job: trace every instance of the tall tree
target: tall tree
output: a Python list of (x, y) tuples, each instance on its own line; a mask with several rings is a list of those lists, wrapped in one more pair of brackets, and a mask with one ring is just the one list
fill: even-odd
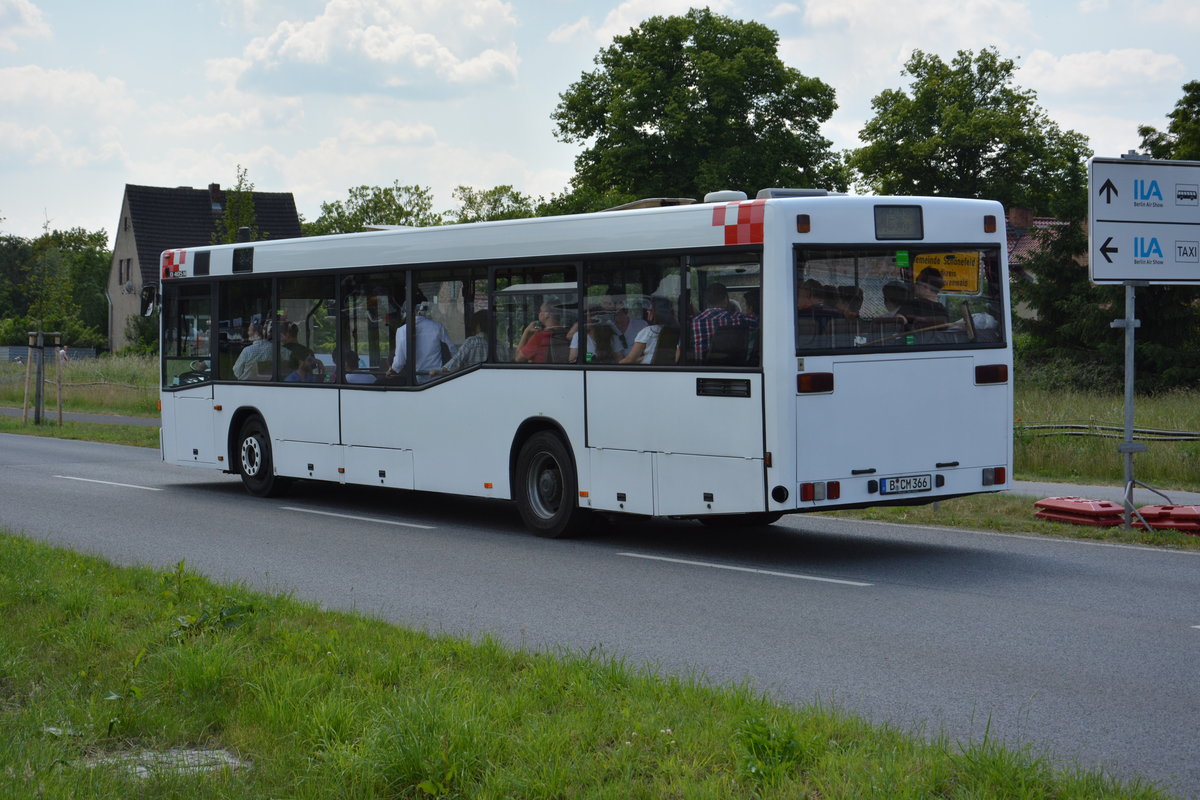
[(247, 177), (247, 169), (238, 164), (236, 168), (237, 179), (233, 188), (226, 190), (225, 197), (225, 207), (216, 222), (212, 242), (217, 244), (238, 242), (241, 228), (248, 228), (250, 241), (264, 238), (257, 225), (257, 216), (253, 197), (254, 185)]
[(443, 216), (446, 221), (453, 224), (470, 222), (524, 218), (535, 216), (537, 212), (537, 204), (533, 198), (516, 190), (510, 185), (502, 185), (485, 190), (476, 189), (465, 185), (460, 185), (453, 190), (452, 195), (460, 203), (460, 207), (446, 212)]
[(872, 100), (874, 115), (859, 133), (865, 145), (852, 153), (851, 163), (869, 189), (882, 194), (940, 195), (994, 199), (1009, 207), (1028, 208), (1043, 214), (1056, 214), (1076, 206), (1076, 198), (1064, 198), (1063, 191), (1082, 186), (1086, 160), (1090, 153), (1086, 137), (1073, 131), (1060, 129), (1036, 102), (1036, 93), (1013, 85), (1015, 64), (990, 47), (976, 53), (962, 49), (948, 65), (937, 56), (916, 49), (901, 73), (910, 77), (910, 91), (887, 89)]
[[(589, 201), (659, 196), (699, 197), (713, 189), (740, 189), (751, 194), (767, 186), (821, 186), (844, 189), (846, 174), (818, 128), (836, 109), (833, 87), (784, 65), (778, 56), (778, 33), (761, 24), (730, 19), (704, 9), (693, 9), (683, 16), (653, 16), (597, 54), (595, 71), (585, 73), (563, 93), (552, 117), (559, 140), (588, 145), (576, 159), (570, 195)], [(562, 210), (592, 210), (571, 207), (570, 198), (558, 200)]]
[(1182, 160), (1200, 160), (1200, 81), (1190, 81), (1182, 86), (1184, 94), (1176, 103), (1175, 107), (1167, 116), (1169, 120), (1167, 131), (1160, 131), (1149, 125), (1139, 126), (1138, 133), (1142, 138), (1142, 152), (1155, 158)]
[(304, 222), (302, 226), (305, 236), (358, 232), (371, 225), (433, 226), (441, 224), (441, 217), (433, 211), (433, 192), (427, 187), (401, 185), (398, 180), (391, 186), (360, 186), (349, 189), (347, 200), (322, 203), (320, 216), (312, 222)]

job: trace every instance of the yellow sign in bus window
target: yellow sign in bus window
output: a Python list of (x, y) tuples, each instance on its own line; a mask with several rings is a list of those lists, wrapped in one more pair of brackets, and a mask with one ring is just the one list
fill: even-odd
[(973, 294), (980, 291), (980, 257), (978, 252), (947, 252), (945, 253), (926, 253), (918, 254), (915, 259), (914, 274), (919, 275), (922, 269), (933, 267), (940, 271), (944, 280), (943, 292)]

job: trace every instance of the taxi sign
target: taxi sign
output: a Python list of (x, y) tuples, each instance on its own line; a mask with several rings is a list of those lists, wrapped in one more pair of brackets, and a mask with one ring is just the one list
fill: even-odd
[(924, 253), (916, 255), (914, 272), (918, 277), (923, 269), (930, 267), (938, 269), (944, 280), (943, 291), (951, 293), (976, 294), (980, 291), (980, 255), (976, 250), (966, 252)]
[(1096, 283), (1146, 282), (1152, 284), (1200, 284), (1200, 162), (1126, 158), (1115, 159), (1094, 157), (1089, 162), (1089, 262), (1091, 279)]

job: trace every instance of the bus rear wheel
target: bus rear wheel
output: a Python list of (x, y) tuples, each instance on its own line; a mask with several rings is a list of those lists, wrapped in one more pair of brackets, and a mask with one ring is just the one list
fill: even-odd
[(243, 424), (238, 437), (238, 465), (243, 484), (249, 494), (259, 497), (271, 497), (284, 493), (290, 481), (275, 475), (269, 434), (264, 421), (259, 417), (252, 417)]
[(566, 445), (558, 435), (547, 431), (534, 433), (521, 447), (516, 464), (515, 498), (524, 523), (536, 535), (549, 538), (558, 538), (576, 533), (583, 525), (585, 513), (578, 505), (578, 488), (577, 477), (572, 457)]
[(699, 517), (698, 521), (707, 527), (718, 528), (764, 527), (773, 524), (783, 516), (783, 512), (754, 512), (750, 513)]

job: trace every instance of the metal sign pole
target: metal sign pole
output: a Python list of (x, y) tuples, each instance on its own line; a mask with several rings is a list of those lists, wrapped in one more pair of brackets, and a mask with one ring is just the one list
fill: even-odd
[(1125, 329), (1125, 382), (1124, 405), (1124, 439), (1118, 446), (1118, 451), (1124, 455), (1124, 474), (1125, 486), (1123, 519), (1125, 528), (1131, 528), (1134, 511), (1133, 492), (1135, 484), (1133, 458), (1135, 453), (1147, 451), (1146, 445), (1134, 442), (1134, 408), (1135, 396), (1134, 389), (1135, 367), (1135, 329), (1141, 326), (1135, 315), (1135, 298), (1136, 286), (1148, 284), (1138, 281), (1129, 281), (1125, 284), (1125, 318), (1113, 321), (1111, 327)]

